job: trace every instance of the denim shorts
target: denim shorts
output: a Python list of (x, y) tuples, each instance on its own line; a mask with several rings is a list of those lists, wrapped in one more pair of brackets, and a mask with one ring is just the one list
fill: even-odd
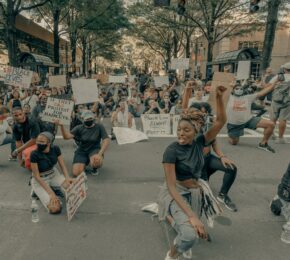
[(258, 124), (262, 119), (261, 117), (252, 117), (250, 120), (243, 124), (239, 125), (231, 124), (229, 123), (227, 124), (228, 136), (232, 138), (237, 138), (244, 135), (244, 129), (246, 128), (254, 130), (256, 129)]

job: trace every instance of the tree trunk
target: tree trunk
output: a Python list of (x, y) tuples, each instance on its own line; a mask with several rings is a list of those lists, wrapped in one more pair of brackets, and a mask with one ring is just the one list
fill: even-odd
[(190, 58), (190, 47), (191, 39), (191, 35), (187, 34), (186, 37), (186, 48), (185, 46), (186, 54), (186, 58)]
[(174, 58), (177, 58), (178, 56), (178, 38), (175, 31), (173, 33), (173, 54)]
[(282, 2), (281, 0), (269, 0), (268, 3), (268, 13), (266, 27), (265, 31), (264, 44), (262, 57), (261, 70), (264, 71), (270, 65), (272, 52), (274, 43), (276, 30), (278, 19), (278, 14), (279, 8)]
[(14, 4), (12, 0), (8, 0), (7, 3), (7, 11), (6, 30), (6, 42), (8, 51), (9, 63), (10, 66), (15, 66), (15, 68), (18, 64), (17, 58), (18, 50), (17, 42), (16, 27), (15, 25), (16, 21), (16, 17), (17, 13), (14, 12)]
[(72, 67), (72, 73), (76, 73), (76, 52), (77, 40), (76, 33), (74, 32), (70, 34), (71, 51)]
[(86, 37), (84, 36), (83, 35), (81, 40), (82, 44), (82, 67), (83, 73), (85, 76), (86, 72), (86, 48), (87, 46), (86, 41)]
[[(59, 25), (60, 13), (60, 9), (59, 11), (58, 9), (53, 12), (53, 27), (54, 45), (54, 63), (58, 64), (60, 63), (59, 46)], [(56, 75), (59, 74), (59, 67), (56, 67), (55, 69), (55, 73)]]

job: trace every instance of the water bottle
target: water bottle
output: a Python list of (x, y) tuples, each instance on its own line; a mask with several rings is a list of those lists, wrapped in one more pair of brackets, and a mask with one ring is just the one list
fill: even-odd
[(285, 243), (290, 244), (290, 222), (289, 222), (284, 225), (283, 226), (283, 230), (281, 236), (281, 241)]
[(38, 207), (37, 203), (35, 199), (33, 199), (31, 205), (31, 206), (32, 222), (35, 223), (39, 222)]

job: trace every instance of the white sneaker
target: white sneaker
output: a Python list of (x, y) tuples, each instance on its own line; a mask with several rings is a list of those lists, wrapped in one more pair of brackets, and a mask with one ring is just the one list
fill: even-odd
[(175, 258), (172, 258), (170, 255), (170, 250), (169, 250), (166, 255), (165, 260), (179, 260), (179, 257)]
[[(191, 248), (185, 252), (183, 252), (182, 256), (184, 257), (182, 258), (188, 259), (192, 259), (192, 252)], [(176, 244), (176, 239), (175, 237), (173, 244), (174, 243), (175, 246)]]
[(286, 144), (287, 142), (285, 138), (279, 138), (274, 142), (277, 144)]

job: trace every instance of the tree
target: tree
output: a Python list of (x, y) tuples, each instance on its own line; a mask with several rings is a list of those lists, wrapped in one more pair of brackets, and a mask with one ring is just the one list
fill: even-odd
[(19, 0), (8, 0), (4, 1), (0, 1), (0, 8), (3, 14), (4, 21), (6, 29), (4, 39), (5, 44), (8, 50), (9, 64), (12, 66), (16, 66), (18, 65), (17, 56), (19, 52), (18, 50), (17, 41), (17, 32), (15, 22), (16, 24), (16, 16), (22, 12), (23, 11), (27, 11), (42, 6), (47, 3), (48, 0), (36, 0), (32, 3), (27, 5), (25, 1)]
[[(46, 4), (36, 8), (34, 14), (36, 18), (40, 18), (44, 20), (52, 33), (53, 33), (54, 45), (53, 44), (54, 56), (54, 63), (59, 64), (60, 62), (60, 54), (59, 50), (60, 36), (63, 32), (64, 31), (60, 31), (60, 27), (69, 12), (69, 4), (70, 0), (48, 0)], [(57, 66), (55, 69), (55, 73), (57, 74), (59, 73), (59, 69)]]
[(163, 57), (165, 64), (166, 71), (169, 69), (169, 65), (171, 61), (172, 56), (177, 57), (182, 47), (182, 41), (184, 33), (178, 24), (177, 19), (177, 15), (162, 8), (156, 8), (153, 6), (151, 0), (143, 3), (138, 3), (134, 5), (130, 8), (128, 13), (131, 18), (135, 20), (134, 25), (130, 29), (130, 33), (134, 35), (141, 40), (147, 44), (150, 48)]
[(278, 20), (279, 7), (281, 6), (282, 2), (282, 0), (269, 0), (267, 4), (268, 6), (268, 12), (266, 26), (264, 40), (264, 44), (263, 48), (262, 57), (261, 70), (263, 71), (268, 67), (269, 67), (271, 60), (272, 51), (274, 44), (275, 36)]
[[(188, 1), (188, 2), (184, 16), (186, 18), (197, 26), (202, 34), (207, 40), (208, 45), (207, 52), (207, 59), (208, 65), (213, 61), (213, 49), (215, 44), (225, 38), (246, 33), (257, 29), (257, 25), (261, 25), (258, 14), (249, 14), (249, 1), (233, 0), (211, 0), (207, 1), (201, 0)], [(209, 74), (211, 70), (211, 65), (209, 65), (206, 73)]]

